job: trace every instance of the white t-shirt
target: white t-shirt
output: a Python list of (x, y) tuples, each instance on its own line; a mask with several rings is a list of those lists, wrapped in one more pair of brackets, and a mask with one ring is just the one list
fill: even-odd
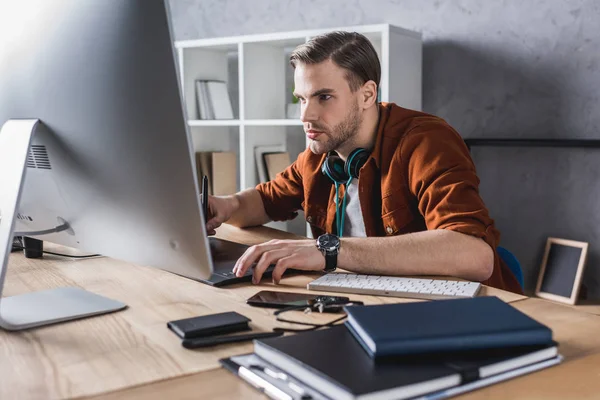
[(344, 226), (343, 235), (345, 237), (367, 237), (366, 233), (360, 203), (358, 192), (358, 179), (353, 178), (351, 182), (346, 189), (346, 205)]

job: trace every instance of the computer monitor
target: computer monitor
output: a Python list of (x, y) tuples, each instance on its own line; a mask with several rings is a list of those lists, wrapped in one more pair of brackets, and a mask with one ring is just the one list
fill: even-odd
[[(171, 32), (168, 4), (160, 0), (99, 1), (95, 0), (20, 0), (0, 2), (0, 208), (0, 294), (3, 287), (13, 232), (37, 236), (41, 239), (165, 270), (198, 280), (208, 279), (213, 268), (202, 214), (190, 135), (187, 128)], [(26, 294), (0, 299), (0, 326), (6, 329), (21, 329), (119, 309), (125, 305), (79, 290), (70, 289)], [(89, 309), (79, 307), (89, 302)]]

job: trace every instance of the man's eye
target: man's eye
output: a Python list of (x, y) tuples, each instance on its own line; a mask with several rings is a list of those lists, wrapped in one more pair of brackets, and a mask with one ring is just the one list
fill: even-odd
[(331, 97), (331, 95), (321, 95), (320, 98), (320, 100), (329, 100)]

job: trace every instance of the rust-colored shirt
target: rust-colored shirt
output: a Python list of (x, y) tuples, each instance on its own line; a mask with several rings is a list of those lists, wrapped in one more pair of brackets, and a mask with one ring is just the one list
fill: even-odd
[[(358, 193), (367, 236), (389, 236), (436, 229), (448, 229), (481, 238), (493, 248), (495, 261), (492, 275), (484, 284), (519, 293), (523, 293), (514, 275), (499, 257), (496, 250), (499, 242), (499, 234), (478, 191), (479, 180), (467, 147), (458, 133), (441, 118), (420, 112), (402, 108), (392, 103), (381, 103), (377, 135), (374, 147), (369, 158), (361, 169), (358, 184)], [(261, 196), (268, 216), (275, 221), (292, 219), (302, 209), (315, 237), (325, 232), (335, 233), (335, 189), (333, 184), (320, 170), (326, 154), (317, 155), (307, 148), (294, 163), (272, 181), (260, 184), (256, 187)]]

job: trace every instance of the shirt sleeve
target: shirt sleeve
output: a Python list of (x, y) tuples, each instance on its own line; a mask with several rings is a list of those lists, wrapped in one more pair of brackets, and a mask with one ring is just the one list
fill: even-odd
[(479, 193), (479, 180), (467, 147), (460, 135), (444, 122), (432, 123), (416, 126), (403, 138), (400, 150), (400, 156), (407, 178), (409, 189), (418, 201), (418, 207), (425, 220), (428, 229), (447, 229), (482, 238), (495, 250), (498, 244), (499, 234)]
[(297, 160), (282, 172), (277, 174), (274, 180), (263, 183), (257, 184), (256, 189), (261, 196), (267, 215), (274, 221), (283, 221), (292, 219), (299, 215), (297, 211), (301, 209), (304, 196), (304, 190), (301, 169), (305, 153), (301, 153)]

